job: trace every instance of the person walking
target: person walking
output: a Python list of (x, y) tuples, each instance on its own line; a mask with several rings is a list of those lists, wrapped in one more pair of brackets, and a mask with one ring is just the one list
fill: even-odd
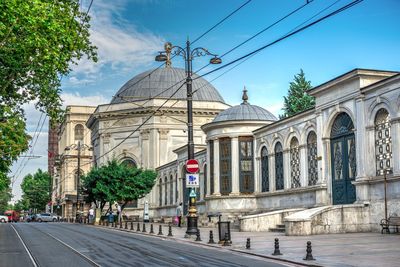
[(118, 222), (121, 222), (122, 220), (121, 206), (117, 203), (116, 205), (115, 203), (116, 209), (117, 207), (117, 212)]
[(94, 210), (92, 206), (89, 210), (89, 224), (92, 224), (93, 223), (94, 215)]
[(183, 214), (182, 201), (176, 209), (176, 215), (178, 218), (178, 227), (181, 227), (182, 216)]

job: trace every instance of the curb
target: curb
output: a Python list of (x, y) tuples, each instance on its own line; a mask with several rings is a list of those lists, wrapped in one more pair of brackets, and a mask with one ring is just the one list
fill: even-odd
[(177, 241), (183, 243), (189, 243), (195, 245), (199, 245), (205, 247), (223, 249), (229, 251), (263, 258), (282, 262), (294, 264), (301, 266), (322, 267), (322, 265), (314, 264), (310, 264), (302, 262), (274, 257), (266, 255), (248, 251), (232, 248), (222, 247), (218, 245), (214, 245), (205, 243), (202, 243), (188, 239), (182, 239), (174, 237), (168, 237), (165, 235), (161, 236), (156, 234), (152, 234), (140, 232), (133, 230), (118, 228), (113, 228), (105, 226), (99, 225), (85, 225), (90, 226), (102, 229), (118, 231), (142, 235), (142, 236), (153, 237), (166, 240), (172, 240)]

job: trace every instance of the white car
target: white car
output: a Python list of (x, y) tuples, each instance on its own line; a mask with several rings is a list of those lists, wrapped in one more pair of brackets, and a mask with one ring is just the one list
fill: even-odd
[(0, 222), (5, 223), (9, 222), (8, 221), (8, 216), (0, 215)]

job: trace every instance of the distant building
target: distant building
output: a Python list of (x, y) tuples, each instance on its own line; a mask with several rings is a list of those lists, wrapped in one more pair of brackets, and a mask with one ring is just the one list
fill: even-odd
[[(90, 148), (90, 130), (84, 125), (89, 117), (94, 111), (96, 107), (84, 106), (72, 106), (67, 106), (64, 121), (59, 125), (58, 134), (58, 161), (57, 171), (58, 175), (55, 175), (53, 179), (54, 191), (52, 202), (60, 205), (61, 210), (60, 214), (64, 217), (75, 217), (76, 213), (78, 177), (78, 152), (76, 148), (79, 141), (81, 145), (86, 145)], [(86, 173), (92, 168), (92, 151), (88, 149), (81, 149), (80, 171), (81, 175)], [(79, 202), (83, 205), (83, 198), (80, 194)]]

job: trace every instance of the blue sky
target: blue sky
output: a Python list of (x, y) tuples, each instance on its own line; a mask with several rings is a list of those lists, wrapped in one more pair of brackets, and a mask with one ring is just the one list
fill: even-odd
[[(302, 68), (313, 85), (317, 85), (355, 68), (368, 68), (400, 71), (400, 0), (366, 0), (359, 4), (263, 51), (212, 82), (227, 102), (232, 105), (240, 103), (243, 86), (248, 88), (249, 102), (263, 107), (278, 115), (281, 111), (283, 98), (293, 77)], [(247, 0), (196, 1), (192, 0), (94, 0), (90, 13), (92, 17), (91, 37), (99, 52), (99, 62), (96, 64), (83, 60), (79, 66), (74, 66), (71, 75), (63, 78), (62, 97), (66, 104), (87, 104), (94, 105), (108, 102), (123, 84), (139, 73), (160, 66), (153, 58), (163, 47), (164, 42), (168, 41), (176, 45), (184, 46), (187, 38), (193, 40), (199, 36)], [(253, 0), (215, 29), (196, 42), (193, 47), (201, 46), (216, 54), (222, 54), (306, 2), (305, 0)], [(330, 5), (334, 5), (320, 16), (352, 1), (349, 0), (314, 0), (302, 10), (223, 58), (224, 64), (280, 37)], [(19, 184), (26, 173), (33, 172), (38, 168), (47, 169), (47, 125), (42, 130), (33, 154), (42, 155), (40, 159), (30, 160), (17, 178), (13, 190), (17, 200), (20, 194)], [(28, 131), (33, 133), (40, 115), (31, 106), (27, 106)], [(207, 63), (208, 58), (197, 58), (193, 63), (193, 69), (197, 70)], [(183, 67), (182, 58), (174, 58), (172, 65), (176, 67)], [(224, 70), (205, 77), (209, 82), (224, 72)], [(90, 0), (84, 0), (82, 9), (86, 11)], [(13, 175), (20, 162), (17, 162), (13, 168)], [(213, 68), (209, 67), (198, 74), (202, 74)]]

